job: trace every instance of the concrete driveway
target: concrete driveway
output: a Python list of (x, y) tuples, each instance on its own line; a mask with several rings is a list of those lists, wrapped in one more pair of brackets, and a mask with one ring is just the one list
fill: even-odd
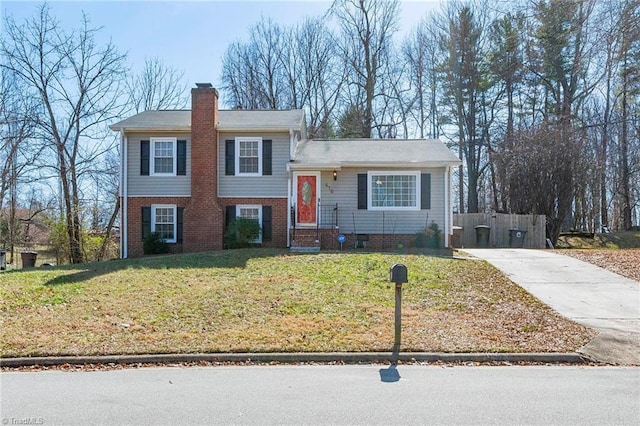
[(603, 362), (640, 365), (640, 283), (580, 260), (551, 251), (520, 249), (462, 249), (468, 254), (487, 261), (500, 270), (514, 282), (564, 316), (578, 323), (597, 330), (601, 333), (579, 352)]

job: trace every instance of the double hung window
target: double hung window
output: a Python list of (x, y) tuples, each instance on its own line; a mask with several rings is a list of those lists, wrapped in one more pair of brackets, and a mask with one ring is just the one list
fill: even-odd
[(159, 234), (167, 243), (176, 243), (176, 227), (177, 223), (176, 218), (176, 205), (152, 205), (152, 216), (151, 231)]
[(262, 175), (262, 164), (261, 160), (262, 156), (262, 138), (236, 138), (237, 144), (236, 169), (238, 171), (237, 175)]
[(177, 144), (176, 138), (151, 138), (151, 175), (176, 175), (176, 150)]

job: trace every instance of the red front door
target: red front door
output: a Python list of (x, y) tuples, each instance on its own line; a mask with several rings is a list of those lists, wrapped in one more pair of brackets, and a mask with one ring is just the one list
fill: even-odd
[(315, 226), (317, 223), (317, 203), (318, 191), (319, 175), (315, 174), (296, 175), (296, 224), (303, 226)]

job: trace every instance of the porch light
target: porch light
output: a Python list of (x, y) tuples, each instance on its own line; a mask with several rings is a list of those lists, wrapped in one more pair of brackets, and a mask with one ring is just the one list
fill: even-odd
[(334, 169), (333, 172), (333, 180), (336, 181), (337, 179), (337, 170)]

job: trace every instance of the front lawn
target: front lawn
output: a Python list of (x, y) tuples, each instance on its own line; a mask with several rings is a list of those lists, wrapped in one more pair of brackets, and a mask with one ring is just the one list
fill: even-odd
[(163, 256), (129, 260), (0, 273), (0, 353), (2, 357), (24, 356), (223, 352), (323, 351), (391, 351), (394, 339), (394, 284), (389, 282), (389, 267), (395, 263), (405, 263), (409, 272), (409, 283), (403, 286), (403, 312), (402, 351), (475, 352), (561, 352), (574, 351), (589, 341), (594, 332), (561, 317), (514, 284), (485, 262), (419, 255), (368, 253), (328, 253), (301, 255), (282, 250), (248, 249), (196, 254)]

